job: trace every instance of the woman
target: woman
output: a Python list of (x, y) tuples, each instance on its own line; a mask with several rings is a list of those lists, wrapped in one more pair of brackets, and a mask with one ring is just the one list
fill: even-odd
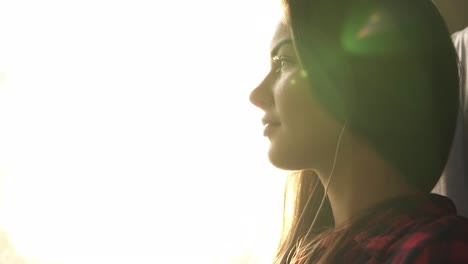
[(251, 93), (250, 101), (264, 111), (264, 135), (270, 139), (269, 160), (277, 167), (298, 172), (290, 175), (285, 198), (285, 205), (292, 200), (292, 210), (286, 210), (282, 239), (274, 263), (468, 263), (468, 221), (457, 215), (452, 202), (447, 198), (429, 193), (439, 178), (446, 163), (455, 128), (458, 108), (459, 84), (456, 54), (447, 29), (439, 13), (429, 0), (285, 0), (285, 18), (278, 27), (271, 44), (271, 69), (259, 86)]

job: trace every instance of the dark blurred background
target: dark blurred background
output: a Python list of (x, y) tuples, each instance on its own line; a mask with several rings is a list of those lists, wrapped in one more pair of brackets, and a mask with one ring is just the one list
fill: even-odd
[(461, 30), (468, 26), (468, 0), (433, 0), (433, 1), (439, 9), (443, 16), (448, 26), (451, 33)]

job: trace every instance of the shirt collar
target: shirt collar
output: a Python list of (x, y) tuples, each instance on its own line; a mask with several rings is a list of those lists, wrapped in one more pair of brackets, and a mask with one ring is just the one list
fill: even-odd
[[(447, 215), (456, 215), (456, 209), (454, 204), (449, 198), (436, 194), (430, 194), (423, 197), (400, 197), (383, 203), (375, 207), (351, 228), (355, 230), (361, 230), (353, 234), (353, 240), (371, 255), (379, 254), (380, 250), (368, 250), (372, 247), (379, 248), (384, 248), (393, 241), (390, 239), (374, 239), (377, 238), (398, 236), (398, 231), (407, 232), (402, 229), (405, 225), (423, 218), (435, 218)], [(375, 245), (370, 245), (373, 243), (378, 243)]]

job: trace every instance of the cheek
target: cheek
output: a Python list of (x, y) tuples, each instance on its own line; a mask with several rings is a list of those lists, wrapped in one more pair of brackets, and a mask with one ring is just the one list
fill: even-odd
[(276, 106), (283, 125), (281, 133), (282, 148), (291, 159), (295, 159), (298, 163), (303, 163), (304, 166), (318, 168), (320, 163), (325, 162), (321, 159), (327, 159), (330, 154), (334, 151), (334, 145), (339, 127), (338, 123), (327, 113), (322, 110), (319, 103), (315, 100), (306, 80), (297, 80), (293, 82), (290, 81), (277, 90), (276, 99)]
[(320, 110), (317, 103), (314, 99), (311, 92), (307, 81), (302, 78), (292, 77), (291, 78), (285, 79), (280, 87), (276, 92), (276, 104), (281, 120), (287, 128), (292, 129), (296, 132), (300, 132), (304, 130), (308, 130), (320, 121)]

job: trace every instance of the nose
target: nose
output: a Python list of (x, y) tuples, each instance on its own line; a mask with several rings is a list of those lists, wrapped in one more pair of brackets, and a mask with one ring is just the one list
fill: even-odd
[(271, 82), (268, 77), (267, 75), (262, 82), (252, 91), (249, 98), (251, 103), (260, 108), (265, 111), (268, 107), (274, 105), (274, 99), (272, 91)]

